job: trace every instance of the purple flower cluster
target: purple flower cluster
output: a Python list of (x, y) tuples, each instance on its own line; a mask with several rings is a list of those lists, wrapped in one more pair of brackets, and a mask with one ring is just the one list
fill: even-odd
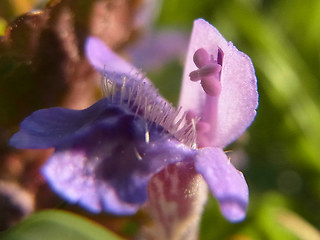
[(97, 38), (89, 37), (86, 43), (86, 54), (89, 61), (103, 75), (102, 84), (104, 98), (85, 110), (72, 110), (58, 107), (36, 111), (21, 123), (19, 132), (11, 138), (10, 145), (19, 148), (45, 148), (54, 147), (55, 151), (42, 168), (42, 173), (55, 191), (71, 203), (77, 203), (92, 212), (105, 211), (116, 214), (134, 214), (147, 199), (147, 185), (152, 176), (171, 164), (179, 162), (186, 162), (194, 164), (195, 168), (203, 177), (219, 202), (222, 213), (229, 221), (236, 222), (245, 218), (248, 201), (248, 188), (242, 173), (235, 169), (222, 149), (235, 140), (244, 132), (254, 119), (258, 102), (257, 84), (253, 66), (249, 57), (235, 48), (231, 42), (227, 42), (215, 28), (201, 18), (195, 21), (187, 56), (178, 110), (160, 96), (150, 81), (146, 78), (134, 67), (115, 54)]

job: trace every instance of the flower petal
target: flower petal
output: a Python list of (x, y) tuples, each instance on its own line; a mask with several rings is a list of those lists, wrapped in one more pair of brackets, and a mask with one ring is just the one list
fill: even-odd
[(85, 152), (77, 150), (64, 150), (66, 151), (56, 152), (51, 156), (42, 169), (42, 172), (46, 179), (53, 189), (56, 192), (70, 203), (77, 203), (88, 210), (94, 213), (97, 213), (104, 209), (109, 212), (128, 214), (132, 214), (136, 212), (139, 206), (136, 204), (129, 204), (122, 201), (117, 197), (112, 186), (101, 180), (95, 179), (94, 174), (94, 169), (90, 168)]
[(109, 105), (107, 99), (102, 99), (90, 107), (84, 110), (72, 110), (59, 107), (39, 110), (27, 117), (20, 125), (20, 131), (15, 134), (10, 140), (9, 145), (19, 148), (45, 148), (54, 147), (61, 145), (71, 137), (75, 137), (79, 130), (84, 130), (85, 128), (90, 126), (90, 123), (100, 116), (102, 112), (109, 112), (110, 116), (113, 111), (113, 106)]
[(190, 81), (189, 74), (197, 68), (193, 61), (193, 55), (197, 49), (204, 48), (210, 55), (217, 56), (218, 48), (222, 50), (224, 54), (222, 66), (221, 77), (222, 90), (219, 97), (218, 108), (218, 115), (216, 132), (213, 139), (211, 139), (211, 145), (215, 147), (223, 147), (232, 142), (240, 136), (252, 122), (255, 116), (258, 103), (257, 83), (254, 68), (250, 59), (247, 55), (237, 50), (232, 43), (225, 40), (218, 30), (203, 19), (199, 19), (195, 21), (189, 46), (183, 78), (182, 88), (179, 105), (185, 110), (191, 110), (197, 114), (201, 115), (202, 111), (209, 111), (204, 108), (206, 95), (199, 83)]
[(135, 213), (139, 206), (145, 202), (147, 198), (147, 185), (150, 178), (156, 173), (169, 164), (179, 161), (192, 160), (195, 152), (173, 139), (170, 139), (162, 133), (162, 129), (155, 127), (150, 127), (146, 141), (146, 122), (140, 117), (123, 112), (118, 115), (116, 120), (112, 121), (100, 121), (94, 124), (92, 128), (76, 138), (68, 144), (59, 147), (43, 168), (43, 173), (47, 180), (55, 191), (71, 203), (78, 203), (87, 209), (93, 212), (105, 211), (119, 215)]
[(230, 162), (222, 149), (216, 148), (204, 148), (199, 150), (195, 164), (196, 170), (203, 175), (213, 194), (219, 202), (221, 210), (226, 219), (232, 222), (237, 222), (242, 220), (245, 218), (248, 201), (248, 187), (243, 174), (236, 169), (234, 167)]
[(106, 73), (113, 73), (126, 74), (131, 75), (138, 72), (136, 68), (127, 62), (110, 49), (107, 45), (98, 38), (94, 37), (88, 37), (86, 41), (85, 48), (86, 57), (94, 68), (103, 74)]

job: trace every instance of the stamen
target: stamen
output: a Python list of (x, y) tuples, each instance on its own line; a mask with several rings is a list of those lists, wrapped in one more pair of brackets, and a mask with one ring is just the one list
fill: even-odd
[[(214, 136), (217, 123), (218, 105), (219, 98), (222, 88), (220, 79), (221, 75), (224, 54), (222, 50), (218, 47), (217, 56), (210, 55), (205, 49), (201, 48), (194, 53), (193, 59), (195, 64), (199, 68), (196, 70), (191, 72), (189, 76), (191, 81), (201, 81), (201, 85), (206, 94), (205, 102), (204, 104), (203, 111), (199, 113), (201, 120), (197, 123), (195, 127), (197, 135), (197, 141), (198, 147), (205, 147), (210, 145), (210, 141)], [(186, 119), (190, 122), (190, 119), (195, 117), (195, 113), (189, 112)]]
[(199, 70), (194, 70), (196, 71), (192, 71), (189, 75), (191, 81), (197, 81), (201, 80), (201, 75)]
[(193, 60), (195, 64), (198, 68), (202, 68), (204, 66), (208, 63), (209, 63), (210, 59), (210, 57), (208, 53), (205, 49), (201, 48), (199, 49), (194, 53)]
[(202, 87), (206, 93), (210, 96), (219, 96), (221, 92), (221, 84), (219, 80), (214, 76), (210, 76), (212, 77), (203, 77), (201, 83)]
[[(205, 77), (207, 77), (218, 76), (218, 75), (221, 71), (221, 65), (220, 65), (216, 63), (211, 62), (206, 65), (202, 67), (198, 70), (196, 70), (192, 72), (189, 74), (191, 81), (196, 81), (200, 80)], [(217, 79), (218, 81), (220, 80), (218, 79)]]
[(199, 69), (194, 71), (189, 74), (191, 81), (196, 81), (201, 80), (201, 84), (205, 92), (210, 96), (219, 96), (221, 91), (220, 74), (222, 68), (222, 64), (223, 52), (219, 47), (218, 52), (217, 61), (214, 60), (212, 55), (210, 60), (210, 57), (208, 53), (205, 49), (201, 48), (194, 53), (193, 59), (195, 64)]
[(221, 69), (221, 65), (220, 65), (216, 63), (211, 62), (199, 69), (200, 73), (201, 76), (204, 77), (208, 77), (214, 75), (218, 73), (220, 73)]
[(224, 53), (223, 52), (221, 48), (218, 48), (218, 50), (217, 63), (222, 66), (223, 62)]

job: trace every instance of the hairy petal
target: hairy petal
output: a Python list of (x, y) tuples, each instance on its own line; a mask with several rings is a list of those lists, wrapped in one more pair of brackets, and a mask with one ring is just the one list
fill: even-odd
[(230, 162), (222, 149), (216, 148), (204, 148), (199, 150), (195, 164), (196, 170), (203, 175), (213, 194), (219, 202), (221, 210), (226, 219), (232, 222), (237, 222), (242, 220), (245, 218), (248, 201), (248, 187), (245, 179), (242, 173), (237, 170)]
[(103, 42), (99, 38), (95, 37), (88, 37), (85, 44), (85, 54), (91, 65), (109, 80), (118, 84), (118, 85), (122, 85), (125, 78), (126, 80), (126, 85), (129, 86), (136, 82), (143, 82), (148, 85), (152, 85), (149, 79), (145, 77), (143, 73), (135, 67), (126, 61), (114, 52)]
[(148, 142), (145, 138), (145, 121), (140, 117), (121, 112), (117, 117), (117, 121), (100, 121), (94, 125), (91, 129), (81, 136), (73, 140), (70, 144), (56, 149), (56, 151), (43, 168), (43, 173), (47, 180), (55, 191), (71, 203), (78, 203), (90, 211), (95, 212), (106, 211), (115, 214), (123, 215), (135, 213), (139, 206), (145, 202), (147, 198), (147, 185), (150, 177), (169, 164), (179, 161), (192, 161), (195, 151), (188, 148), (173, 139), (168, 138), (156, 127), (150, 127), (149, 132)]
[(193, 29), (186, 61), (183, 78), (182, 88), (179, 105), (185, 110), (191, 110), (197, 114), (202, 115), (204, 111), (208, 111), (208, 109), (204, 108), (206, 95), (201, 85), (197, 82), (190, 81), (189, 74), (197, 68), (193, 61), (193, 55), (198, 49), (203, 48), (217, 60), (218, 48), (224, 52), (221, 74), (221, 82), (222, 88), (218, 104), (217, 123), (216, 132), (211, 140), (211, 146), (218, 147), (223, 147), (232, 142), (240, 136), (252, 122), (255, 116), (258, 103), (257, 83), (254, 68), (250, 59), (247, 55), (237, 50), (232, 43), (225, 40), (218, 30), (203, 19), (199, 19), (194, 22)]

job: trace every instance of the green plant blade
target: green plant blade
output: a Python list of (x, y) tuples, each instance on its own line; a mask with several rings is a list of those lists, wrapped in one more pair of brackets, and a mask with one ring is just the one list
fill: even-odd
[(80, 216), (68, 212), (57, 210), (47, 210), (35, 214), (26, 219), (13, 228), (0, 234), (0, 239), (5, 240), (58, 240), (106, 240), (120, 240), (122, 239), (101, 226), (100, 226)]

